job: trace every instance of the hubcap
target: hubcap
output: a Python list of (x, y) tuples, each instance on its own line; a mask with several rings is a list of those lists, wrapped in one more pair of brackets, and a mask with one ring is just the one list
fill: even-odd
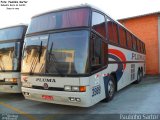
[(114, 92), (114, 84), (111, 79), (108, 83), (108, 92), (110, 97), (112, 97)]

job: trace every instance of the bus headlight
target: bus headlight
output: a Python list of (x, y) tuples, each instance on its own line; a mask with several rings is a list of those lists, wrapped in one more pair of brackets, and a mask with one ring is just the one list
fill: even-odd
[(64, 90), (66, 91), (77, 92), (86, 92), (86, 86), (70, 86), (66, 85), (68, 86), (64, 86)]
[(17, 83), (17, 78), (5, 78), (5, 82), (8, 82)]
[(79, 87), (77, 86), (72, 86), (72, 91), (76, 91), (79, 92)]
[(67, 91), (71, 91), (71, 86), (64, 86), (64, 90)]

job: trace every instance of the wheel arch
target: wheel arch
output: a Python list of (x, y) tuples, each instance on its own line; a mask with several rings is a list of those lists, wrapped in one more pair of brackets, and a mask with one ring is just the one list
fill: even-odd
[(117, 80), (116, 72), (113, 72), (109, 75), (112, 75), (114, 78), (114, 80), (116, 84), (116, 91), (117, 91), (118, 84), (117, 86), (118, 83)]

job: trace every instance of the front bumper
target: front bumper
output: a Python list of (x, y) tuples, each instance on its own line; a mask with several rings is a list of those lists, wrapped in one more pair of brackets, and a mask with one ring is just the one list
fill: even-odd
[(17, 85), (0, 85), (0, 92), (9, 93), (21, 93), (21, 87)]
[[(27, 99), (38, 101), (50, 103), (60, 104), (67, 105), (77, 106), (84, 107), (88, 107), (94, 105), (91, 102), (90, 96), (88, 91), (89, 91), (89, 86), (87, 86), (87, 88), (86, 92), (73, 92), (59, 91), (55, 91), (43, 90), (39, 90), (35, 89), (27, 88), (22, 87), (22, 92), (24, 96)], [(44, 95), (52, 96), (53, 98), (53, 100), (46, 100), (41, 97)], [(70, 101), (69, 99), (70, 97), (75, 98), (80, 98), (80, 101), (79, 102), (75, 101)], [(29, 95), (24, 94), (25, 93), (29, 93)]]

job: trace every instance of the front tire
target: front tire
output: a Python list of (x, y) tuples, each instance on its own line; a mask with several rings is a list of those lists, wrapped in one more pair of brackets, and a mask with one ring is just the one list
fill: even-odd
[(115, 78), (111, 75), (110, 77), (109, 75), (109, 78), (106, 83), (105, 89), (106, 97), (103, 101), (107, 102), (111, 101), (114, 97), (116, 90)]

